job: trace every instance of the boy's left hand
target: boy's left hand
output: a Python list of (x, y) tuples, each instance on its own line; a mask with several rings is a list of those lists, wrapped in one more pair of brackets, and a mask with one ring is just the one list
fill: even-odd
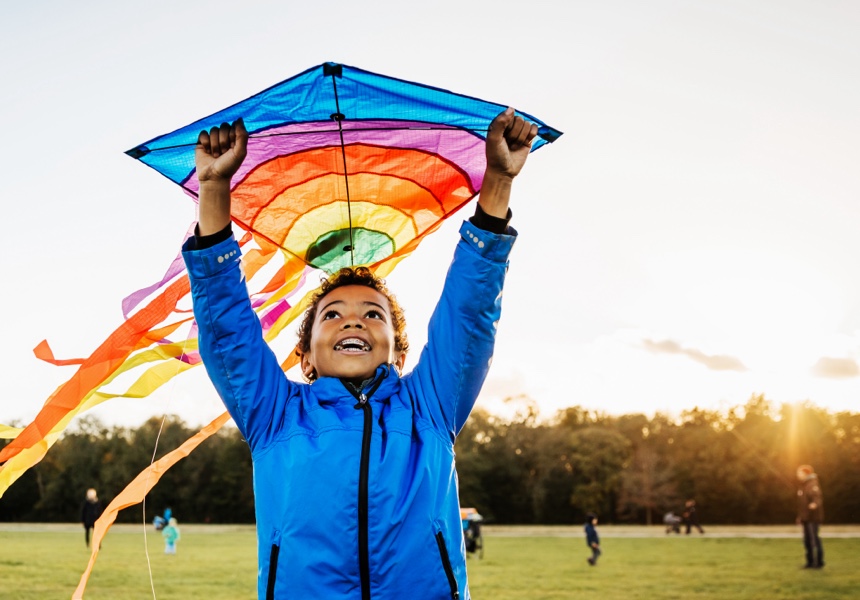
[(515, 115), (514, 108), (508, 108), (497, 116), (490, 125), (487, 136), (486, 143), (487, 172), (508, 177), (512, 179), (518, 175), (524, 165), (530, 151), (533, 139), (537, 136), (538, 128), (536, 124), (530, 123), (521, 117)]
[(201, 185), (205, 182), (225, 182), (229, 185), (231, 178), (238, 170), (247, 154), (248, 135), (242, 118), (238, 118), (233, 124), (224, 123), (219, 127), (212, 127), (210, 131), (203, 130), (199, 133), (198, 140), (195, 150), (195, 161), (198, 179)]

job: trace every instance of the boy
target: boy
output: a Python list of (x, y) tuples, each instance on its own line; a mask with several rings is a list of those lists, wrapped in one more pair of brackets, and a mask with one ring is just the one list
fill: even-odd
[(176, 518), (170, 518), (166, 526), (163, 526), (162, 533), (165, 543), (165, 554), (172, 555), (176, 555), (176, 543), (180, 538), (180, 534)]
[(587, 513), (584, 528), (586, 536), (586, 543), (592, 552), (592, 556), (586, 559), (591, 566), (595, 566), (597, 561), (601, 554), (599, 536), (595, 527), (598, 521), (597, 516), (593, 513)]
[(240, 251), (230, 232), (230, 181), (245, 157), (247, 136), (242, 120), (201, 132), (195, 154), (200, 187), (197, 234), (184, 247), (199, 332), (200, 353), (214, 385), (250, 446), (253, 460), (258, 542), (258, 594), (260, 598), (468, 598), (463, 537), (460, 525), (453, 443), (469, 414), (489, 368), (507, 258), (517, 232), (508, 227), (511, 184), (524, 165), (538, 128), (506, 110), (492, 122), (486, 139), (487, 168), (475, 217), (461, 227), (461, 237), (440, 300), (429, 325), (428, 342), (411, 374), (400, 377), (407, 348), (402, 313), (391, 293), (365, 269), (344, 269), (325, 282), (304, 319), (300, 333), (301, 370), (309, 385), (288, 381), (262, 337), (260, 323), (251, 308), (239, 265)]

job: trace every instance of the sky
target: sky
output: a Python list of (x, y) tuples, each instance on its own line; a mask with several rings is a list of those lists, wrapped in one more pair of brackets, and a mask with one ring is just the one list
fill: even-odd
[[(29, 423), (53, 390), (72, 375), (74, 367), (57, 367), (36, 360), (31, 349), (46, 338), (58, 358), (86, 357), (122, 322), (121, 299), (161, 278), (195, 217), (195, 205), (177, 186), (122, 153), (129, 148), (223, 108), (312, 66), (333, 61), (514, 106), (565, 132), (557, 142), (534, 152), (514, 186), (512, 224), (521, 232), (511, 258), (493, 367), (477, 406), (505, 415), (532, 400), (545, 418), (572, 404), (612, 414), (660, 411), (675, 415), (694, 407), (724, 411), (760, 393), (775, 403), (809, 402), (831, 410), (860, 410), (860, 73), (860, 6), (856, 2), (619, 0), (516, 3), (508, 0), (326, 2), (154, 0), (148, 2), (35, 0), (0, 4), (0, 112), (3, 116), (0, 189), (5, 225), (0, 247), (2, 337), (0, 423)], [(471, 215), (471, 205), (436, 232), (387, 279), (406, 311), (412, 348), (419, 349), (464, 217)], [(176, 414), (192, 424), (207, 422), (223, 410), (202, 369), (195, 368), (144, 400), (113, 400), (90, 412), (106, 423), (132, 427), (153, 416)], [(292, 348), (296, 338), (288, 330), (272, 345), (281, 357)]]

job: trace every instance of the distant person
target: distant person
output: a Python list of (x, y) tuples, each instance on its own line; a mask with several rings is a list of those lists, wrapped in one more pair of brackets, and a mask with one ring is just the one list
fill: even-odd
[(597, 516), (593, 513), (587, 513), (584, 528), (586, 536), (586, 543), (592, 552), (592, 556), (586, 559), (591, 566), (596, 566), (597, 560), (601, 554), (599, 536), (597, 532), (596, 527), (598, 520)]
[(686, 500), (683, 516), (684, 522), (686, 526), (686, 534), (689, 535), (692, 527), (696, 527), (701, 535), (705, 532), (700, 525), (695, 500), (693, 499)]
[(89, 488), (86, 493), (86, 497), (81, 508), (81, 521), (85, 529), (85, 537), (86, 547), (90, 548), (90, 536), (96, 522), (103, 512), (103, 507), (97, 495), (97, 491), (93, 488)]
[(176, 543), (180, 538), (180, 533), (176, 518), (170, 518), (167, 525), (162, 528), (162, 533), (165, 543), (165, 554), (172, 555), (176, 555)]
[(820, 525), (823, 521), (823, 498), (818, 476), (810, 465), (800, 465), (796, 473), (800, 486), (797, 492), (798, 500), (798, 510), (797, 523), (803, 527), (803, 537), (806, 555), (806, 563), (804, 568), (811, 569), (818, 569), (824, 566), (823, 549), (819, 533)]

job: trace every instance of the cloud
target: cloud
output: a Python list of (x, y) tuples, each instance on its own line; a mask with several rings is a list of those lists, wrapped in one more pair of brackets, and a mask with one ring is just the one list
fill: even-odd
[(509, 370), (503, 370), (496, 365), (491, 371), (481, 390), (481, 396), (487, 398), (504, 399), (524, 394), (526, 390), (526, 384), (522, 373), (513, 369)]
[(811, 370), (814, 375), (823, 378), (840, 379), (856, 377), (860, 374), (860, 368), (854, 359), (846, 358), (821, 357)]
[(685, 348), (678, 343), (672, 340), (655, 341), (650, 339), (643, 339), (642, 342), (644, 348), (651, 352), (659, 354), (679, 354), (703, 365), (709, 369), (717, 371), (746, 371), (747, 367), (736, 357), (724, 355), (709, 355), (695, 348)]

